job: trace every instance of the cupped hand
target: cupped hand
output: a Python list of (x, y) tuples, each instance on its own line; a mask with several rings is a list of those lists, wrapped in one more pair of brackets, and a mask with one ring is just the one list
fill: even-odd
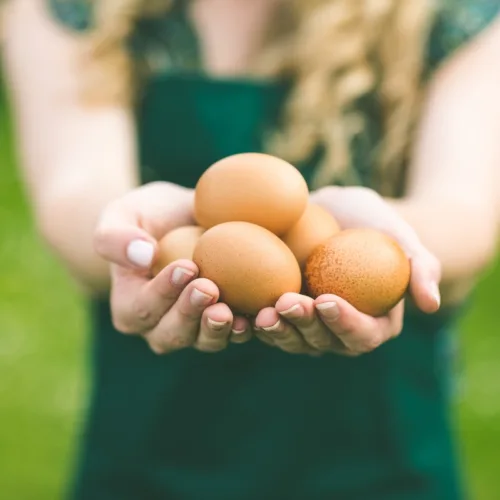
[(111, 310), (114, 327), (122, 333), (141, 335), (155, 353), (162, 354), (190, 347), (206, 352), (216, 352), (226, 348), (229, 342), (242, 343), (251, 339), (251, 328), (246, 318), (234, 317), (227, 304), (217, 303), (220, 291), (213, 282), (198, 277), (199, 270), (191, 260), (179, 260), (170, 264), (155, 277), (151, 277), (151, 268), (157, 248), (157, 240), (170, 230), (183, 225), (192, 224), (192, 192), (168, 183), (154, 183), (137, 189), (110, 204), (103, 212), (96, 230), (94, 243), (97, 253), (110, 263), (111, 281)]
[(438, 259), (423, 245), (414, 229), (399, 215), (395, 208), (377, 193), (370, 189), (362, 187), (342, 187), (330, 186), (315, 192), (311, 197), (311, 202), (316, 203), (332, 213), (340, 225), (342, 229), (357, 228), (371, 228), (381, 231), (397, 241), (409, 259), (411, 267), (411, 276), (409, 290), (412, 301), (421, 310), (426, 313), (434, 313), (440, 308), (440, 298), (439, 285), (441, 278), (441, 265)]
[(349, 356), (355, 356), (369, 352), (400, 334), (403, 323), (403, 300), (384, 317), (374, 318), (358, 311), (346, 301), (336, 295), (322, 295), (315, 300), (310, 297), (289, 292), (281, 297), (274, 308), (267, 308), (259, 312), (255, 322), (256, 336), (266, 343), (293, 354), (307, 354), (316, 355), (329, 352)]
[[(404, 305), (403, 300), (384, 317), (374, 318), (359, 311), (340, 297), (328, 294), (313, 298), (302, 295), (289, 293), (282, 296), (273, 308), (267, 308), (259, 312), (255, 320), (256, 335), (263, 341), (290, 353), (318, 355), (322, 353), (329, 352), (350, 356), (355, 356), (370, 352), (401, 333), (403, 325)], [(381, 196), (369, 189), (355, 187), (351, 188), (327, 187), (313, 194), (310, 201), (320, 205), (334, 215), (342, 229), (361, 227), (370, 227), (381, 231), (394, 238), (404, 250), (411, 264), (411, 274), (409, 293), (416, 306), (428, 314), (438, 310), (440, 305), (439, 285), (441, 274), (439, 261), (423, 246), (415, 232)]]

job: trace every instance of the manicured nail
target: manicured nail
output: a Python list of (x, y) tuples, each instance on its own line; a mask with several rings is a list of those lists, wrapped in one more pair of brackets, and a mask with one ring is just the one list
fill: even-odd
[(321, 303), (316, 305), (316, 308), (322, 316), (331, 320), (335, 320), (339, 317), (340, 313), (338, 306), (335, 302), (327, 302)]
[(173, 271), (172, 273), (171, 280), (173, 284), (178, 285), (184, 285), (189, 282), (189, 281), (195, 274), (195, 273), (187, 269), (180, 267), (176, 267)]
[(300, 304), (296, 304), (284, 311), (280, 312), (280, 314), (288, 318), (297, 318), (302, 316), (303, 314), (302, 308)]
[(430, 287), (431, 294), (439, 308), (441, 301), (441, 297), (439, 287), (437, 284), (438, 283), (432, 283), (432, 284)]
[(276, 331), (280, 328), (281, 324), (281, 322), (278, 318), (278, 321), (273, 325), (269, 327), (263, 327), (262, 329), (267, 332), (271, 332)]
[(237, 344), (246, 342), (249, 339), (244, 335), (246, 331), (247, 330), (237, 329), (232, 329), (231, 332), (232, 333), (231, 340), (232, 342)]
[(244, 329), (233, 329), (231, 330), (232, 334), (236, 335), (240, 335), (244, 334), (246, 330)]
[(154, 255), (154, 246), (152, 243), (142, 240), (133, 240), (128, 246), (126, 251), (127, 257), (131, 263), (139, 267), (147, 268), (151, 265)]
[(213, 297), (209, 295), (202, 292), (195, 288), (192, 292), (190, 298), (192, 305), (199, 307), (200, 306), (205, 306), (209, 305), (212, 301)]
[(226, 326), (227, 326), (228, 322), (218, 322), (208, 318), (207, 322), (210, 328), (216, 331), (220, 331), (221, 330)]

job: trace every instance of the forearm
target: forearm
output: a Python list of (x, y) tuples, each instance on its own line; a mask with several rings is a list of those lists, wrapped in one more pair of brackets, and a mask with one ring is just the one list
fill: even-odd
[(93, 233), (100, 213), (109, 202), (122, 196), (138, 185), (139, 181), (136, 153), (134, 124), (130, 112), (124, 109), (104, 108), (100, 110), (70, 109), (48, 115), (47, 124), (48, 132), (38, 132), (36, 119), (24, 119), (22, 106), (14, 99), (18, 137), (19, 159), (38, 230), (41, 236), (74, 276), (85, 288), (95, 291), (106, 289), (108, 285), (108, 268), (93, 249)]
[(97, 255), (93, 247), (93, 238), (95, 229), (100, 213), (109, 202), (120, 196), (133, 187), (132, 183), (117, 185), (100, 185), (90, 179), (68, 179), (68, 183), (62, 182), (49, 188), (41, 195), (37, 199), (34, 206), (34, 215), (40, 235), (46, 242), (57, 257), (61, 259), (75, 279), (89, 291), (96, 293), (107, 290), (109, 286), (109, 265)]
[(137, 182), (134, 121), (131, 111), (125, 107), (103, 106), (99, 108), (88, 107), (81, 101), (81, 82), (84, 77), (76, 62), (81, 58), (81, 45), (79, 39), (58, 28), (47, 13), (45, 1), (25, 1), (11, 2), (2, 19), (5, 39), (2, 62), (15, 125), (19, 164), (38, 228), (44, 238), (82, 282), (92, 286), (104, 286), (107, 274), (106, 267), (93, 252), (91, 235), (99, 213), (106, 203), (132, 188)]
[(491, 262), (495, 254), (496, 249), (498, 224), (495, 210), (483, 203), (469, 202), (462, 200), (427, 200), (423, 201), (404, 198), (400, 200), (387, 200), (396, 210), (416, 231), (424, 245), (438, 258), (442, 265), (443, 284), (452, 283), (473, 278)]
[(498, 170), (500, 166), (500, 144), (498, 132), (500, 128), (500, 72), (497, 60), (500, 49), (500, 18), (492, 27), (449, 61), (437, 74), (429, 88), (416, 138), (407, 181), (406, 198), (400, 201), (392, 200), (392, 204), (415, 229), (424, 243), (441, 261), (443, 268), (443, 282), (452, 282), (466, 278), (474, 278), (491, 260), (495, 252), (498, 229)]

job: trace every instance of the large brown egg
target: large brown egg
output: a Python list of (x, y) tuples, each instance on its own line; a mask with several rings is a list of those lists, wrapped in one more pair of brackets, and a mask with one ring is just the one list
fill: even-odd
[(194, 249), (200, 237), (203, 233), (204, 229), (198, 226), (183, 226), (170, 231), (158, 242), (158, 248), (152, 270), (155, 276), (164, 268), (176, 260), (183, 259), (192, 260)]
[(297, 169), (287, 162), (269, 155), (257, 153), (245, 153), (227, 157), (219, 161), (206, 170), (197, 183), (195, 194), (195, 218), (200, 226), (207, 228), (229, 221), (241, 221), (253, 223), (265, 228), (278, 235), (282, 235), (300, 218), (306, 207), (308, 196), (308, 187), (303, 177)]
[(200, 270), (200, 276), (211, 280), (219, 287), (221, 300), (237, 313), (253, 315), (263, 308), (274, 306), (281, 295), (287, 292), (299, 292), (301, 288), (301, 273), (294, 255), (281, 239), (266, 229), (248, 222), (227, 222), (208, 229), (200, 238), (194, 252), (193, 259)]
[(307, 259), (314, 249), (336, 234), (340, 231), (339, 225), (333, 216), (320, 206), (313, 204), (309, 204), (299, 220), (282, 238), (287, 245), (293, 252), (300, 266), (303, 267)]
[(380, 232), (372, 229), (351, 229), (342, 231), (314, 250), (306, 263), (305, 272), (306, 283), (310, 294), (314, 297), (324, 294), (334, 294), (346, 300), (360, 311), (375, 317), (384, 315), (402, 299), (408, 287), (410, 276), (410, 264), (408, 258), (397, 242)]

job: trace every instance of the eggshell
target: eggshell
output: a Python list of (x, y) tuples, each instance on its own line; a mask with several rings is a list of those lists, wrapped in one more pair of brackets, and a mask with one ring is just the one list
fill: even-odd
[(184, 226), (175, 229), (167, 233), (158, 243), (158, 248), (152, 270), (155, 276), (164, 268), (176, 260), (183, 259), (192, 260), (194, 249), (200, 237), (203, 233), (204, 229), (198, 226)]
[(318, 205), (309, 203), (302, 216), (299, 220), (282, 238), (285, 243), (291, 249), (300, 265), (303, 268), (308, 257), (316, 247), (322, 244), (331, 237), (340, 231), (340, 226), (334, 217), (327, 211)]
[(240, 221), (253, 223), (265, 228), (278, 235), (285, 233), (301, 216), (306, 208), (308, 197), (308, 187), (302, 175), (294, 166), (283, 160), (269, 155), (257, 153), (245, 153), (226, 157), (209, 167), (200, 178), (195, 189), (195, 218), (200, 226), (209, 228), (221, 223), (232, 221)]
[(226, 303), (234, 311), (241, 314), (254, 315), (263, 308), (273, 306), (282, 294), (289, 292), (299, 292), (301, 288), (301, 272), (294, 255), (281, 239), (266, 229), (248, 222), (226, 222), (208, 229), (200, 238), (194, 252), (193, 259), (200, 270), (200, 276), (212, 280), (219, 288), (221, 301)]
[(360, 311), (376, 317), (384, 315), (402, 299), (408, 287), (410, 279), (410, 264), (406, 255), (396, 241), (379, 231), (362, 228), (342, 231), (314, 250), (306, 262), (305, 273), (306, 284), (310, 294), (314, 297), (324, 294), (334, 294), (346, 300)]

